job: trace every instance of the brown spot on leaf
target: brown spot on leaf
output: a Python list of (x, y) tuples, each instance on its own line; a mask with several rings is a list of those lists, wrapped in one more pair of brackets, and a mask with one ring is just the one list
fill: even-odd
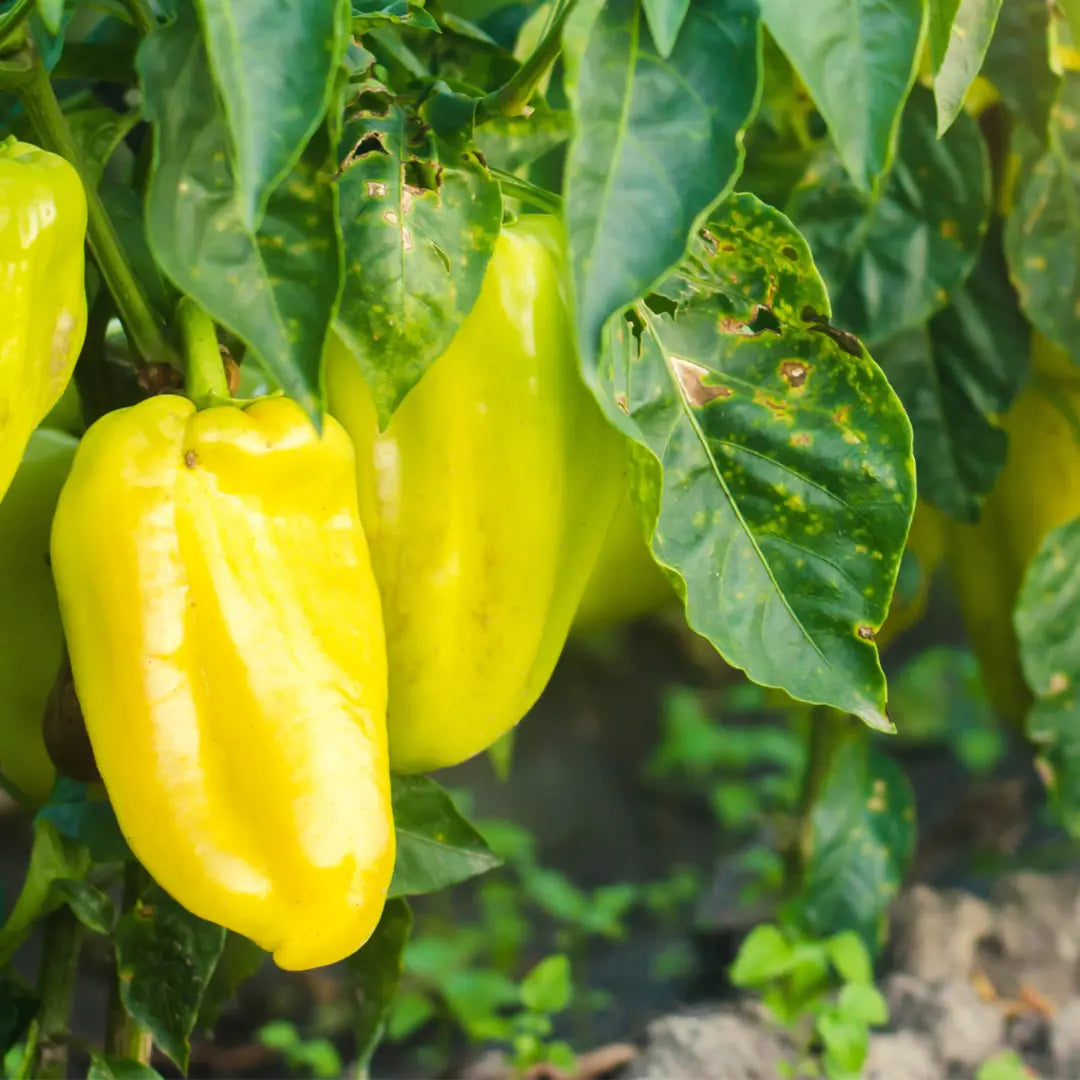
[(732, 395), (731, 389), (725, 386), (706, 385), (703, 380), (710, 373), (708, 369), (691, 361), (674, 356), (670, 356), (670, 363), (686, 398), (695, 406), (702, 406), (719, 397), (726, 398)]
[(366, 191), (368, 196), (372, 198), (380, 198), (385, 196), (387, 192), (387, 185), (382, 182), (370, 180), (366, 182)]
[(796, 260), (798, 256), (797, 252), (793, 247), (787, 246), (782, 249), (782, 253), (784, 257), (792, 261)]
[(797, 432), (792, 435), (789, 441), (791, 445), (799, 447), (809, 446), (812, 442), (812, 436), (806, 432)]
[(870, 641), (874, 641), (874, 631), (872, 627), (862, 624), (857, 627), (857, 636), (863, 640)]
[(618, 393), (615, 397), (615, 401), (618, 408), (625, 414), (629, 415), (628, 404), (626, 395), (622, 393)]
[(1061, 693), (1068, 689), (1070, 684), (1068, 678), (1063, 672), (1057, 671), (1052, 674), (1050, 679), (1048, 688), (1050, 693), (1056, 695)]
[(719, 249), (718, 241), (714, 235), (707, 229), (703, 229), (700, 234), (704, 243), (709, 250), (711, 254), (715, 255)]
[(187, 450), (184, 455), (184, 464), (189, 469), (194, 469), (198, 462), (197, 454), (191, 450)]
[(799, 388), (805, 385), (808, 374), (808, 367), (805, 363), (795, 360), (786, 360), (780, 364), (780, 375), (791, 388)]

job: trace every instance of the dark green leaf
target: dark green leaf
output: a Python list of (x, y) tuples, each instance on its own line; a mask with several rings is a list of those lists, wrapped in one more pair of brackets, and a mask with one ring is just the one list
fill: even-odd
[(136, 81), (134, 61), (138, 38), (131, 27), (122, 26), (123, 33), (106, 40), (68, 41), (53, 73), (56, 79), (84, 79), (104, 83), (127, 85)]
[(568, 140), (571, 132), (570, 116), (564, 111), (539, 110), (529, 117), (501, 117), (487, 122), (475, 131), (475, 145), (490, 166), (512, 172), (531, 164)]
[(564, 34), (567, 92), (575, 126), (565, 169), (566, 218), (577, 307), (579, 346), (584, 363), (593, 362), (605, 323), (613, 313), (647, 293), (683, 257), (692, 231), (735, 180), (742, 163), (741, 136), (757, 104), (760, 85), (760, 29), (754, 0), (703, 0), (690, 7), (671, 56), (664, 61), (655, 49), (638, 0), (583, 0), (569, 17)]
[[(212, 86), (216, 88), (221, 110), (213, 119), (226, 127), (229, 158), (232, 164), (232, 198), (244, 233), (257, 234), (270, 194), (298, 163), (305, 145), (316, 131), (330, 103), (334, 79), (349, 37), (349, 0), (309, 0), (301, 4), (254, 5), (237, 0), (197, 0), (203, 43), (213, 81), (199, 87), (204, 99), (212, 99)], [(189, 38), (193, 52), (203, 51)]]
[(1028, 734), (1039, 747), (1040, 773), (1051, 792), (1062, 822), (1073, 836), (1080, 836), (1080, 611), (1080, 576), (1075, 571), (1080, 562), (1080, 517), (1050, 532), (1028, 567), (1015, 608), (1014, 619), (1025, 677), (1037, 697), (1036, 703), (1028, 717)]
[(1006, 228), (1006, 251), (1024, 312), (1037, 329), (1080, 363), (1080, 305), (1076, 304), (1080, 289), (1080, 75), (1070, 72), (1065, 79), (1060, 98), (1053, 111), (1049, 147), (1024, 179)]
[(673, 51), (680, 31), (690, 6), (690, 0), (643, 0), (643, 6), (649, 29), (658, 54), (662, 59), (667, 59)]
[(257, 973), (270, 955), (246, 937), (231, 931), (227, 931), (223, 949), (202, 999), (197, 1024), (201, 1028), (211, 1033), (223, 1009), (235, 996), (239, 986)]
[(415, 3), (408, 0), (352, 0), (352, 30), (354, 34), (362, 34), (382, 23), (393, 23), (407, 25), (411, 27), (441, 32), (437, 22), (424, 8), (421, 3)]
[(82, 925), (96, 933), (107, 935), (112, 933), (116, 919), (115, 909), (112, 901), (104, 892), (83, 880), (61, 879), (53, 883), (55, 894), (65, 902)]
[(68, 125), (81, 153), (81, 177), (96, 186), (100, 183), (102, 174), (113, 153), (140, 118), (138, 111), (122, 114), (101, 106), (95, 106), (68, 111), (65, 115)]
[(645, 323), (640, 338), (615, 333), (600, 366), (586, 372), (610, 419), (652, 454), (639, 456), (635, 493), (646, 521), (656, 521), (651, 550), (685, 583), (687, 622), (756, 683), (780, 687), (801, 700), (830, 703), (885, 729), (885, 684), (872, 638), (886, 614), (913, 508), (914, 484), (910, 425), (884, 376), (855, 339), (829, 325), (827, 298), (804, 241), (785, 217), (747, 194), (730, 197), (710, 221), (695, 263), (682, 278), (683, 298), (675, 318), (640, 311)]
[(160, 1074), (148, 1065), (135, 1060), (111, 1056), (104, 1056), (94, 1053), (92, 1057), (90, 1067), (87, 1073), (87, 1080), (161, 1080)]
[(893, 760), (871, 748), (869, 735), (842, 718), (818, 717), (815, 723), (848, 724), (849, 730), (828, 733), (833, 737), (827, 770), (812, 807), (811, 832), (800, 902), (801, 912), (811, 934), (823, 937), (847, 929), (856, 930), (867, 944), (876, 944), (881, 920), (900, 887), (914, 851), (915, 813), (912, 790), (904, 773)]
[(340, 211), (346, 251), (345, 286), (335, 330), (359, 363), (372, 393), (383, 427), (400, 401), (445, 350), (475, 301), (501, 224), (502, 202), (498, 185), (474, 157), (444, 164), (435, 159), (431, 145), (416, 147), (410, 143), (408, 117), (398, 105), (378, 106), (350, 117), (343, 136), (348, 150), (340, 183)]
[(36, 994), (10, 970), (0, 971), (0, 1060), (22, 1038), (38, 1010), (40, 1002)]
[(257, 233), (244, 225), (236, 180), (229, 164), (230, 149), (224, 113), (209, 88), (212, 75), (192, 5), (184, 4), (175, 22), (145, 38), (138, 59), (148, 116), (154, 121), (154, 160), (147, 197), (148, 238), (160, 266), (179, 287), (201, 303), (217, 321), (246, 342), (281, 385), (314, 418), (321, 417), (320, 359), (339, 291), (341, 267), (332, 156), (324, 135), (318, 131), (294, 169), (271, 197)]
[(1050, 5), (1044, 0), (1008, 0), (1002, 5), (996, 31), (987, 52), (983, 73), (996, 87), (1007, 105), (1041, 141), (1045, 142), (1050, 113), (1061, 80), (1050, 67)]
[(388, 900), (377, 928), (367, 943), (346, 961), (350, 990), (355, 1003), (354, 1028), (359, 1075), (366, 1075), (372, 1057), (383, 1036), (390, 1011), (396, 997), (403, 966), (404, 951), (412, 928), (412, 913), (406, 901), (400, 898)]
[(63, 903), (63, 897), (53, 888), (58, 879), (79, 879), (85, 876), (91, 865), (90, 854), (85, 847), (65, 838), (52, 823), (39, 815), (35, 820), (33, 845), (24, 883), (14, 906), (0, 930), (0, 968), (8, 963), (15, 951), (27, 937), (36, 921)]
[(977, 521), (983, 497), (989, 492), (1006, 459), (1006, 437), (996, 419), (1011, 403), (1028, 376), (1029, 331), (1008, 278), (1001, 247), (1001, 229), (993, 228), (988, 236), (982, 257), (967, 282), (954, 294), (951, 306), (934, 316), (927, 327), (910, 330), (876, 348), (875, 354), (903, 402), (913, 426), (920, 495), (958, 520)]
[(932, 69), (935, 74), (940, 70), (951, 38), (951, 33), (961, 0), (928, 0), (929, 43)]
[(916, 87), (905, 112), (896, 161), (877, 199), (860, 193), (834, 157), (812, 169), (793, 196), (788, 211), (808, 241), (833, 301), (837, 324), (872, 342), (880, 342), (908, 328), (922, 325), (932, 313), (944, 306), (972, 269), (980, 251), (990, 212), (990, 172), (986, 147), (975, 121), (964, 114), (940, 141), (936, 135), (935, 108), (931, 92)]
[(956, 13), (945, 54), (940, 63), (935, 63), (934, 91), (937, 107), (937, 130), (940, 137), (951, 126), (962, 108), (965, 95), (982, 67), (987, 50), (990, 44), (1002, 5), (1002, 0), (962, 0)]
[(94, 862), (121, 862), (134, 859), (120, 830), (110, 803), (104, 797), (92, 797), (85, 784), (62, 777), (57, 780), (48, 803), (37, 812), (36, 821), (49, 821), (61, 835), (78, 844), (86, 845)]
[(393, 776), (392, 781), (392, 805), (397, 837), (397, 855), (394, 873), (389, 892), (390, 898), (432, 892), (485, 872), (499, 865), (500, 861), (476, 831), (458, 812), (449, 797), (434, 781), (422, 776)]
[(827, 123), (842, 162), (857, 189), (868, 191), (889, 165), (902, 108), (915, 77), (923, 16), (923, 0), (760, 0), (765, 23), (802, 78)]
[(185, 1072), (190, 1050), (188, 1039), (194, 1027), (204, 993), (223, 948), (225, 936), (223, 928), (200, 919), (184, 909), (158, 887), (150, 884), (132, 909), (123, 913), (118, 923), (115, 936), (116, 958), (121, 1000), (131, 1016), (150, 1031), (156, 1044)]

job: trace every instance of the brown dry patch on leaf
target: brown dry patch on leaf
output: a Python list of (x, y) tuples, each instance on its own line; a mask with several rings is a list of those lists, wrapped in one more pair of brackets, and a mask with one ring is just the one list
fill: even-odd
[(789, 386), (794, 389), (800, 388), (805, 385), (809, 371), (809, 366), (802, 361), (792, 360), (784, 360), (780, 366), (780, 375)]
[(706, 385), (703, 380), (706, 375), (710, 374), (709, 369), (693, 362), (671, 355), (670, 362), (675, 375), (685, 396), (692, 405), (700, 407), (717, 398), (729, 398), (733, 392), (729, 387), (723, 386)]

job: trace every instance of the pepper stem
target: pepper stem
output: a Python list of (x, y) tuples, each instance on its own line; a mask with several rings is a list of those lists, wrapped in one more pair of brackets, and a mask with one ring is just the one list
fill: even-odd
[(530, 56), (503, 86), (480, 99), (476, 113), (476, 123), (480, 124), (497, 117), (517, 116), (522, 113), (543, 77), (555, 62), (561, 49), (563, 28), (576, 0), (566, 0)]
[(20, 29), (22, 40), (17, 51), (4, 54), (0, 68), (0, 88), (15, 90), (25, 108), (37, 137), (45, 148), (65, 158), (76, 168), (83, 179), (88, 211), (88, 241), (92, 255), (115, 302), (128, 337), (145, 362), (179, 366), (175, 352), (167, 341), (163, 328), (154, 315), (94, 184), (88, 183), (80, 152), (54, 93), (48, 73), (24, 24)]
[(200, 409), (230, 400), (228, 381), (213, 321), (204, 309), (191, 297), (183, 297), (177, 305), (177, 320), (183, 340), (185, 356), (185, 391)]

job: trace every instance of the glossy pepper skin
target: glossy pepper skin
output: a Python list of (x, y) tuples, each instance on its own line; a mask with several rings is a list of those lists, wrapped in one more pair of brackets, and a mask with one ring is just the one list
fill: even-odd
[(63, 158), (10, 138), (0, 141), (0, 499), (7, 490), (32, 432), (57, 402), (69, 383), (85, 333), (87, 318), (84, 280), (85, 194), (77, 172)]
[(327, 351), (327, 383), (331, 410), (349, 431), (356, 447), (361, 511), (383, 600), (390, 674), (389, 725), (391, 765), (396, 772), (414, 772), (454, 765), (485, 749), (523, 717), (547, 683), (563, 645), (622, 487), (622, 439), (605, 421), (577, 371), (560, 230), (554, 218), (526, 216), (499, 236), (478, 300), (449, 347), (402, 402), (383, 434), (378, 432), (371, 400), (356, 364), (338, 342)]
[(41, 732), (48, 697), (61, 664), (63, 635), (49, 560), (49, 536), (55, 505), (75, 454), (77, 440), (64, 432), (40, 429), (32, 434), (23, 458), (0, 506), (0, 734), (0, 774), (33, 804), (47, 800), (55, 775)]
[(604, 630), (678, 605), (678, 597), (674, 587), (652, 557), (633, 503), (627, 478), (624, 483), (617, 505), (573, 622), (574, 634)]
[(1024, 723), (1032, 698), (1021, 668), (1012, 612), (1028, 565), (1049, 532), (1080, 514), (1080, 431), (1075, 427), (1080, 414), (1080, 367), (1038, 333), (1032, 342), (1033, 383), (1024, 389), (1002, 421), (1009, 438), (1007, 462), (985, 502), (980, 520), (974, 526), (950, 522), (947, 528), (947, 552), (951, 575), (989, 696), (1000, 713), (1018, 726)]
[(122, 830), (136, 855), (163, 887), (192, 912), (250, 937), (287, 969), (305, 969), (341, 960), (361, 946), (379, 921), (395, 857), (385, 730), (386, 662), (379, 599), (357, 510), (353, 453), (345, 431), (328, 418), (321, 440), (296, 404), (285, 399), (200, 411), (181, 397), (161, 396), (103, 417), (87, 431), (60, 499), (52, 531), (52, 561), (76, 687), (99, 769)]

